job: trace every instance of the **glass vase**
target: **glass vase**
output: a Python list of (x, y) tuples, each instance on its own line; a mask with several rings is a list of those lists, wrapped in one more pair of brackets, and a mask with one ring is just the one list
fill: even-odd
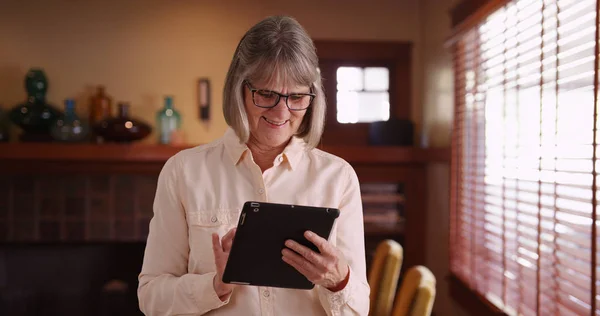
[(72, 99), (66, 99), (64, 105), (64, 114), (55, 121), (51, 128), (51, 135), (55, 140), (63, 142), (80, 142), (85, 140), (89, 132), (89, 127), (87, 123), (79, 118), (75, 111), (75, 101)]
[(181, 117), (178, 111), (174, 107), (173, 102), (173, 98), (170, 96), (166, 96), (164, 99), (164, 107), (157, 112), (156, 121), (157, 119), (158, 137), (159, 137), (158, 142), (161, 144), (169, 144), (173, 143), (173, 134), (179, 130), (181, 126)]
[(130, 106), (126, 103), (118, 103), (118, 116), (113, 118), (106, 119), (94, 125), (94, 132), (102, 137), (105, 141), (122, 142), (130, 142), (142, 140), (150, 134), (152, 130), (149, 124), (130, 116), (129, 111)]
[(10, 121), (21, 128), (23, 132), (18, 138), (22, 141), (51, 141), (50, 128), (54, 122), (62, 113), (53, 106), (46, 102), (46, 95), (48, 87), (48, 83), (44, 70), (31, 68), (25, 78), (25, 86), (28, 96), (26, 101), (15, 106), (8, 113)]

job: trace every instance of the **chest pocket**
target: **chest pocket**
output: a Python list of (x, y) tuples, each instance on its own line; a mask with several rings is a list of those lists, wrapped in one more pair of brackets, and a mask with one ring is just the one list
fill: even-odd
[(189, 231), (190, 261), (190, 273), (205, 273), (214, 270), (214, 258), (212, 246), (212, 234), (216, 233), (221, 237), (225, 235), (230, 229), (237, 226), (239, 215), (239, 211), (235, 209), (216, 209), (210, 210), (194, 211), (186, 213)]
[(233, 209), (219, 209), (215, 210), (210, 210), (190, 212), (187, 213), (187, 218), (190, 228), (197, 227), (203, 227), (208, 229), (212, 228), (216, 229), (223, 226), (227, 227), (238, 224), (237, 223), (239, 215), (238, 211)]

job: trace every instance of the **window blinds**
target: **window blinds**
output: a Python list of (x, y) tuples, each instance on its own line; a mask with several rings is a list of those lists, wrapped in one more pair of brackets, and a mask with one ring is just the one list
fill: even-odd
[(598, 296), (598, 243), (596, 207), (598, 136), (595, 119), (598, 88), (598, 4), (596, 0), (516, 0), (510, 1), (460, 38), (453, 46), (455, 78), (455, 123), (452, 143), (451, 260), (451, 271), (482, 296), (509, 314), (532, 315), (600, 315), (600, 300)]

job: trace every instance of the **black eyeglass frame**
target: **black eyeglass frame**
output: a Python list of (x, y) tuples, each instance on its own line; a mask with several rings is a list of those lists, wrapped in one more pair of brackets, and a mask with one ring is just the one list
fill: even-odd
[[(285, 98), (285, 103), (287, 108), (291, 111), (300, 111), (307, 110), (311, 106), (313, 101), (316, 97), (316, 94), (312, 93), (299, 93), (283, 94), (276, 91), (264, 89), (259, 89), (252, 87), (250, 83), (245, 79), (244, 83), (252, 93), (252, 100), (255, 106), (262, 108), (268, 108), (266, 109), (274, 108), (280, 101), (282, 97)], [(277, 96), (277, 101), (271, 106), (262, 106), (257, 104), (255, 100), (255, 92), (262, 91), (273, 93)], [(288, 101), (288, 97), (296, 95), (307, 96), (311, 97), (310, 101), (306, 107), (301, 109), (294, 109), (289, 106)]]

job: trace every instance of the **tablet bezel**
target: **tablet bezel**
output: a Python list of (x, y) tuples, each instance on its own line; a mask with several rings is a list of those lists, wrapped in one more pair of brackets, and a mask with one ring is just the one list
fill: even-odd
[(336, 220), (340, 214), (337, 208), (318, 207), (312, 206), (251, 201), (244, 203), (238, 222), (236, 233), (223, 276), (223, 283), (310, 290), (314, 288), (313, 284), (301, 274), (282, 260), (281, 250), (285, 247), (284, 243), (286, 239), (292, 239), (318, 252), (318, 248), (306, 239), (303, 234), (307, 229), (328, 240)]

